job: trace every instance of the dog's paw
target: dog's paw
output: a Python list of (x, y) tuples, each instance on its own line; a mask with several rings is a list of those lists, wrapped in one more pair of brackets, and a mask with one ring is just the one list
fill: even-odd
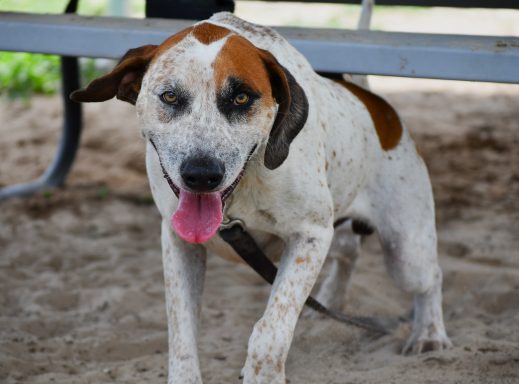
[(429, 337), (415, 337), (411, 336), (404, 346), (402, 352), (405, 355), (412, 355), (424, 353), (432, 351), (439, 351), (447, 349), (452, 347), (452, 343), (445, 333), (444, 335), (436, 334), (438, 335), (429, 335)]

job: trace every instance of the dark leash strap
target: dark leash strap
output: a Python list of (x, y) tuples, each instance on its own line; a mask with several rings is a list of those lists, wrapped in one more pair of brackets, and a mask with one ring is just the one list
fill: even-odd
[[(245, 262), (267, 282), (273, 284), (277, 272), (277, 268), (269, 258), (263, 252), (252, 237), (244, 228), (240, 221), (236, 220), (228, 224), (224, 223), (219, 233), (223, 240), (227, 242)], [(311, 296), (309, 296), (305, 303), (310, 308), (339, 322), (365, 329), (380, 334), (387, 334), (396, 329), (400, 322), (398, 319), (384, 319), (380, 318), (355, 316), (345, 314), (341, 312), (329, 309), (324, 306)]]

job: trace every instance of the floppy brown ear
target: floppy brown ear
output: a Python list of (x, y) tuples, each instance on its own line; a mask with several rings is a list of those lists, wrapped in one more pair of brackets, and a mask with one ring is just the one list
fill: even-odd
[(308, 116), (308, 101), (304, 91), (288, 70), (281, 65), (270, 52), (261, 49), (261, 56), (269, 74), (273, 96), (279, 106), (275, 120), (271, 129), (265, 152), (264, 159), (265, 166), (271, 170), (280, 166), (288, 156), (290, 144), (304, 126)]
[(142, 80), (148, 65), (154, 56), (157, 48), (157, 45), (147, 45), (141, 47), (129, 50), (110, 73), (94, 80), (84, 89), (78, 90), (71, 93), (70, 97), (73, 101), (80, 102), (99, 102), (109, 100), (115, 96), (119, 99), (135, 105), (141, 86)]

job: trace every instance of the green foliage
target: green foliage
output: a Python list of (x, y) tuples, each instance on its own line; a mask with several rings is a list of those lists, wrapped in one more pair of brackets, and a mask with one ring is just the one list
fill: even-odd
[[(70, 0), (0, 0), (0, 11), (20, 12), (43, 13), (63, 13), (69, 1)], [(80, 14), (97, 15), (105, 14), (108, 4), (108, 0), (90, 0), (86, 1), (84, 0), (79, 2), (79, 8), (78, 10)]]
[[(0, 95), (5, 95), (12, 99), (19, 98), (26, 99), (35, 94), (43, 94), (45, 95), (54, 94), (59, 91), (61, 74), (60, 69), (60, 60), (59, 56), (51, 55), (5, 52), (0, 52)], [(81, 83), (86, 84), (103, 73), (96, 67), (96, 61), (93, 59), (87, 59), (81, 62)]]
[(32, 93), (47, 94), (51, 94), (56, 92), (59, 86), (60, 73), (59, 62), (59, 57), (50, 55), (4, 52), (0, 52), (0, 93), (5, 94), (11, 98), (28, 98)]

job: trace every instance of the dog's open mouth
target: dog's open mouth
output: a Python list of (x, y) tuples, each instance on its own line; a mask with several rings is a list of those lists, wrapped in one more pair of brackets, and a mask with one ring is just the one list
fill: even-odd
[[(248, 157), (241, 171), (234, 181), (226, 188), (222, 190), (208, 193), (194, 193), (179, 187), (174, 183), (159, 159), (164, 176), (170, 187), (179, 200), (176, 210), (171, 219), (171, 224), (176, 233), (184, 240), (188, 242), (197, 244), (206, 242), (214, 236), (219, 229), (223, 219), (223, 210), (225, 202), (235, 189), (244, 175), (247, 164), (256, 147), (255, 145), (250, 152)], [(150, 143), (156, 148), (153, 142)]]
[(176, 210), (171, 219), (172, 226), (176, 233), (183, 239), (191, 243), (204, 243), (213, 237), (219, 229), (223, 219), (223, 209), (226, 200), (232, 193), (243, 176), (244, 171), (243, 168), (239, 175), (231, 185), (224, 190), (208, 193), (195, 193), (179, 188), (179, 202)]

